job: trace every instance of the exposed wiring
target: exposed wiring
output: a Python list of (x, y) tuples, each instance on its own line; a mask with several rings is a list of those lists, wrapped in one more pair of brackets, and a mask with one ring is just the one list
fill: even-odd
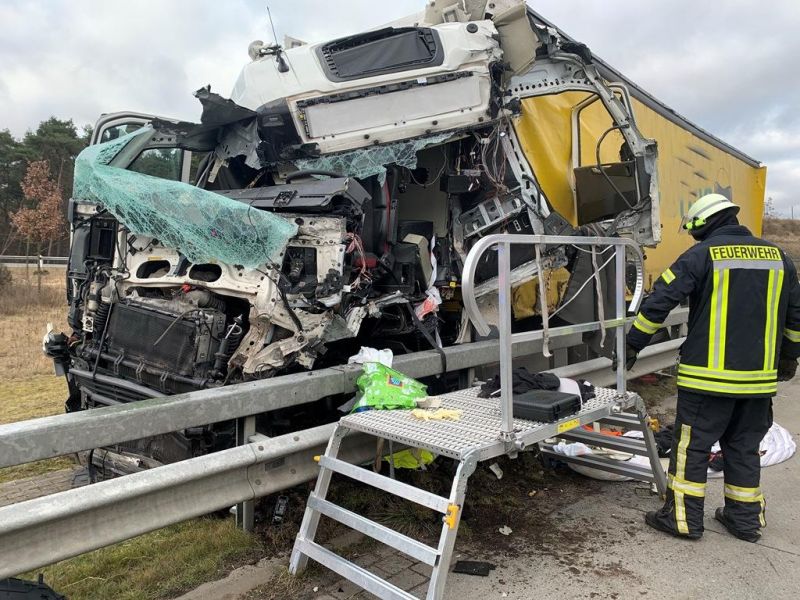
[[(292, 308), (289, 302), (282, 285), (274, 279), (266, 272), (259, 269), (254, 269), (269, 279), (276, 287), (287, 313), (297, 328), (298, 332), (304, 331), (302, 324)], [(290, 283), (280, 269), (273, 263), (268, 263), (268, 266), (276, 272), (282, 281)]]
[(83, 218), (72, 224), (72, 229), (75, 230), (81, 226), (85, 223), (101, 216), (109, 212), (104, 208), (98, 212)]
[[(489, 135), (485, 138), (481, 138), (476, 134), (477, 143), (481, 146), (480, 153), (481, 161), (480, 166), (482, 171), (494, 186), (497, 193), (505, 193), (508, 187), (504, 184), (506, 171), (506, 159), (505, 154), (502, 150), (501, 136), (505, 135), (504, 128), (501, 123), (497, 123), (493, 128)], [(498, 165), (498, 158), (502, 158), (502, 162)]]
[(368, 281), (371, 281), (371, 277), (367, 269), (366, 262), (366, 255), (362, 241), (359, 235), (355, 233), (347, 233), (344, 240), (349, 241), (349, 243), (346, 248), (346, 253), (350, 254), (351, 253), (356, 252), (362, 262), (358, 273), (351, 285), (356, 289), (360, 289), (362, 282), (362, 278)]

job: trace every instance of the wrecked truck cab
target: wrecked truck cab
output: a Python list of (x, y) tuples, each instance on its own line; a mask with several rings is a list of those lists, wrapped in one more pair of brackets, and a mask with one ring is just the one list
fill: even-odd
[[(77, 159), (71, 224), (69, 377), (73, 407), (90, 408), (344, 363), (363, 344), (405, 353), (472, 341), (474, 336), (464, 313), (460, 287), (461, 269), (470, 247), (483, 236), (499, 232), (571, 235), (618, 234), (651, 244), (658, 240), (655, 144), (639, 133), (623, 89), (610, 87), (594, 70), (590, 54), (530, 21), (522, 2), (507, 1), (495, 15), (472, 3), (477, 19), (459, 8), (453, 22), (444, 22), (447, 10), (431, 11), (411, 22), (317, 44), (284, 49), (256, 44), (229, 100), (202, 88), (195, 93), (203, 108), (200, 123), (113, 114), (98, 125), (95, 143)], [(591, 261), (570, 247), (552, 246), (538, 263), (531, 250), (515, 249), (510, 260), (516, 292), (515, 318), (537, 318), (536, 281), (545, 277), (548, 306), (571, 305), (561, 318), (594, 321), (597, 298), (584, 281), (593, 274)], [(232, 444), (232, 425), (219, 424), (153, 441), (134, 442), (128, 448), (166, 462)], [(558, 122), (573, 139), (579, 159), (552, 155), (538, 128), (538, 100), (559, 98)], [(496, 258), (489, 255), (479, 269), (478, 301), (492, 323), (496, 294)], [(333, 415), (319, 406), (312, 413), (263, 416), (259, 431), (271, 432), (328, 419)], [(559, 174), (573, 190), (575, 219), (550, 202), (540, 180)]]

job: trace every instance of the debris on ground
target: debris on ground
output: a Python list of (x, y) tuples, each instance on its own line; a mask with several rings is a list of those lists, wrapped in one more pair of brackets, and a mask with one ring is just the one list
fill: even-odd
[(478, 576), (487, 577), (491, 571), (495, 569), (497, 565), (483, 561), (459, 560), (455, 564), (452, 572)]
[(289, 500), (288, 496), (280, 495), (276, 501), (274, 511), (273, 509), (272, 523), (276, 525), (281, 524), (287, 511)]
[(490, 471), (492, 471), (496, 476), (498, 480), (502, 479), (503, 477), (503, 471), (497, 462), (493, 463), (488, 467)]
[(24, 600), (66, 600), (66, 597), (55, 592), (51, 587), (44, 583), (44, 577), (40, 573), (36, 582), (15, 578), (9, 578), (4, 580), (0, 580), (0, 598), (4, 598)]

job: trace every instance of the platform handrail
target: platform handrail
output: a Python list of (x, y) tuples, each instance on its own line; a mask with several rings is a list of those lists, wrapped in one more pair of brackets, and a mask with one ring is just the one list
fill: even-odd
[[(512, 246), (533, 246), (538, 267), (539, 301), (543, 322), (543, 351), (547, 356), (549, 338), (574, 333), (575, 325), (549, 329), (546, 286), (542, 274), (542, 247), (559, 245), (588, 246), (594, 252), (597, 247), (613, 248), (615, 264), (615, 319), (600, 321), (601, 327), (613, 329), (616, 335), (615, 353), (619, 357), (625, 357), (625, 305), (627, 252), (629, 252), (636, 270), (636, 280), (628, 310), (633, 313), (637, 311), (641, 302), (644, 286), (644, 260), (640, 246), (632, 240), (626, 238), (501, 234), (493, 234), (480, 239), (471, 249), (466, 258), (462, 275), (462, 298), (467, 316), (479, 334), (486, 336), (491, 332), (490, 326), (479, 309), (475, 292), (477, 266), (487, 251), (496, 247), (498, 270), (498, 327), (500, 350), (500, 393), (501, 427), (499, 437), (510, 444), (515, 441), (513, 418), (512, 370), (513, 366), (512, 345), (517, 337), (522, 338), (526, 334), (513, 334), (511, 330), (511, 274), (510, 259)], [(625, 369), (620, 367), (616, 374), (616, 389), (621, 396), (626, 393)], [(601, 267), (593, 271), (592, 278), (600, 278)]]

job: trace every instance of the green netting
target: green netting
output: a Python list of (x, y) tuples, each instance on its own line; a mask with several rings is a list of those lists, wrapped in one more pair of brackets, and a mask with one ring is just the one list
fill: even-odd
[(322, 156), (312, 159), (299, 159), (293, 161), (299, 170), (324, 170), (336, 172), (344, 176), (349, 176), (363, 179), (376, 174), (381, 184), (385, 181), (386, 171), (385, 165), (394, 164), (411, 169), (415, 169), (417, 165), (417, 152), (426, 147), (440, 143), (452, 136), (451, 132), (411, 140), (407, 140), (340, 153)]
[(73, 197), (78, 200), (101, 204), (134, 234), (155, 237), (167, 246), (177, 249), (191, 261), (197, 263), (213, 260), (253, 268), (275, 260), (290, 238), (296, 234), (297, 226), (291, 221), (214, 193), (184, 183), (162, 179), (111, 166), (108, 164), (131, 140), (140, 135), (152, 135), (152, 128), (146, 127), (130, 134), (102, 144), (91, 146), (82, 151), (76, 159)]

